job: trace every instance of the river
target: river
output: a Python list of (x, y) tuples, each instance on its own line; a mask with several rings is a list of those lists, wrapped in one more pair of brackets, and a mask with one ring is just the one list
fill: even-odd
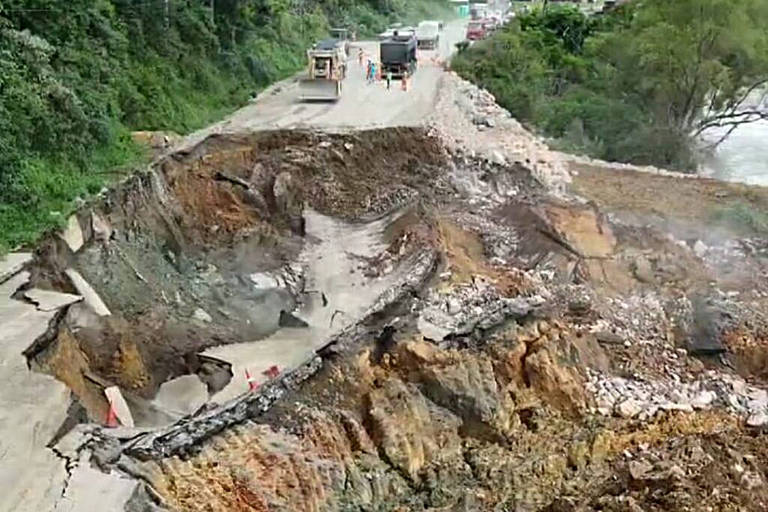
[[(768, 186), (768, 121), (761, 121), (740, 126), (730, 137), (719, 146), (715, 154), (705, 165), (708, 169), (707, 174), (719, 179), (741, 182), (749, 184)], [(708, 139), (717, 138), (719, 133), (713, 130), (708, 135)]]

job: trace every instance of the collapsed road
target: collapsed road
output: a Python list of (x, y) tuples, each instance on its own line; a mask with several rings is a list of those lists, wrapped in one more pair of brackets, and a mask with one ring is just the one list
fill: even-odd
[[(386, 91), (381, 84), (366, 85), (355, 67), (338, 105), (297, 104), (292, 82), (277, 86), (223, 123), (192, 136), (150, 166), (79, 209), (63, 232), (46, 237), (33, 253), (12, 254), (0, 265), (0, 337), (2, 352), (2, 510), (765, 510), (768, 456), (763, 437), (768, 421), (766, 242), (761, 236), (714, 229), (700, 218), (660, 203), (648, 214), (654, 194), (672, 187), (691, 204), (719, 194), (747, 194), (730, 185), (645, 172), (624, 176), (597, 163), (571, 163), (521, 127), (486, 93), (437, 66), (427, 53), (410, 91)], [(749, 189), (750, 197), (768, 197), (762, 189)], [(461, 33), (460, 24), (450, 24), (446, 33)], [(634, 195), (621, 188), (634, 182)]]

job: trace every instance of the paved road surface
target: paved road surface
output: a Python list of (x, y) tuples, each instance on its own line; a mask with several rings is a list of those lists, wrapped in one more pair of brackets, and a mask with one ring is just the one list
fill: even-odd
[(307, 296), (308, 302), (295, 314), (309, 324), (309, 328), (283, 328), (268, 338), (252, 342), (227, 345), (207, 350), (204, 354), (232, 363), (233, 377), (229, 384), (211, 399), (221, 404), (249, 390), (245, 370), (260, 383), (266, 380), (263, 372), (275, 364), (281, 369), (295, 368), (310, 358), (331, 336), (359, 319), (384, 291), (395, 284), (404, 269), (396, 269), (384, 278), (365, 278), (359, 269), (361, 258), (372, 258), (381, 254), (388, 246), (383, 240), (384, 231), (393, 219), (388, 217), (368, 224), (349, 224), (311, 211), (305, 213), (308, 239), (316, 242), (308, 242), (300, 258), (307, 271), (306, 289), (324, 293), (324, 299), (318, 292)]
[(455, 44), (464, 38), (467, 22), (459, 20), (447, 24), (442, 34), (438, 51), (419, 51), (419, 68), (413, 77), (408, 91), (401, 90), (399, 81), (395, 81), (391, 90), (387, 91), (384, 82), (369, 85), (365, 83), (363, 70), (356, 59), (356, 48), (362, 47), (368, 56), (378, 57), (378, 42), (358, 42), (352, 52), (348, 78), (344, 81), (342, 98), (336, 103), (310, 102), (300, 102), (297, 78), (285, 81), (266, 91), (253, 102), (235, 113), (222, 122), (197, 132), (186, 139), (182, 146), (193, 145), (212, 133), (250, 131), (254, 130), (305, 127), (320, 128), (328, 131), (393, 126), (417, 126), (430, 114), (436, 99), (443, 69), (432, 59), (443, 60), (450, 56), (455, 49)]

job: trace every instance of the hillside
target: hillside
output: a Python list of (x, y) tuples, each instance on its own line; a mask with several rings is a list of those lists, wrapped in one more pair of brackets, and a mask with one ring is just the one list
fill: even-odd
[(445, 9), (442, 0), (416, 2), (360, 0), (286, 2), (277, 0), (241, 0), (212, 2), (208, 0), (7, 0), (0, 3), (0, 252), (36, 239), (42, 230), (60, 224), (75, 206), (74, 199), (99, 191), (103, 185), (144, 157), (128, 136), (132, 130), (164, 130), (183, 134), (217, 120), (244, 103), (261, 88), (298, 70), (304, 65), (304, 51), (311, 42), (326, 35), (329, 25), (348, 27), (362, 36), (382, 29), (390, 20), (409, 21)]

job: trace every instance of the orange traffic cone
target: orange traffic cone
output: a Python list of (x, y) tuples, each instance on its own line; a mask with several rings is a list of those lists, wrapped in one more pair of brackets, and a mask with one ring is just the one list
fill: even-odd
[(259, 385), (255, 377), (252, 377), (247, 369), (246, 368), (245, 373), (246, 378), (249, 388), (250, 391), (253, 391), (257, 389)]
[(266, 376), (273, 379), (279, 376), (280, 372), (278, 366), (274, 365), (262, 373)]

